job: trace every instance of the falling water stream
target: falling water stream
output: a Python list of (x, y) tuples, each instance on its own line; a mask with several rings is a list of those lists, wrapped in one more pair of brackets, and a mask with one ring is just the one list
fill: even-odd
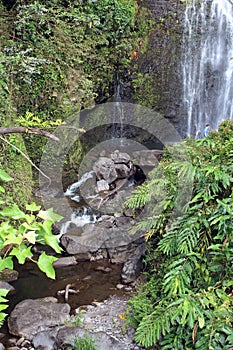
[(220, 122), (225, 119), (233, 117), (233, 13), (233, 3), (229, 0), (192, 0), (188, 2), (185, 13), (183, 41), (183, 56), (182, 60), (183, 80), (183, 99), (185, 111), (187, 118), (187, 136), (203, 137), (204, 124), (209, 123), (212, 129), (217, 129)]

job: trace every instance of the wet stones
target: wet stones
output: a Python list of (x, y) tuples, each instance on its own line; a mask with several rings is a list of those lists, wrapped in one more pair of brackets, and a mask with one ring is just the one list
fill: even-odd
[(11, 313), (8, 319), (8, 324), (9, 332), (14, 335), (24, 337), (27, 339), (31, 340), (38, 332), (46, 330), (51, 327), (55, 327), (59, 324), (63, 324), (69, 316), (70, 310), (70, 306), (67, 304), (62, 304), (50, 302), (39, 300), (28, 299), (18, 303)]

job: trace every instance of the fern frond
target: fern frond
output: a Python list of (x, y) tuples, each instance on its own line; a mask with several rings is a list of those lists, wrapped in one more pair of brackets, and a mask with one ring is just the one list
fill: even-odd
[(161, 305), (153, 312), (148, 316), (144, 317), (138, 327), (135, 334), (135, 341), (143, 346), (147, 348), (155, 345), (157, 341), (161, 338), (161, 336), (166, 334), (170, 331), (171, 325), (172, 316), (175, 308), (165, 308)]
[(164, 283), (163, 281), (164, 291), (168, 297), (173, 297), (177, 295), (181, 295), (183, 294), (190, 289), (190, 271), (192, 271), (189, 261), (188, 262), (186, 258), (180, 258), (169, 265), (168, 271), (164, 277)]
[(150, 200), (151, 194), (149, 191), (148, 185), (149, 184), (145, 183), (135, 188), (135, 189), (133, 193), (130, 197), (126, 199), (125, 204), (126, 207), (132, 209), (142, 208), (146, 203)]

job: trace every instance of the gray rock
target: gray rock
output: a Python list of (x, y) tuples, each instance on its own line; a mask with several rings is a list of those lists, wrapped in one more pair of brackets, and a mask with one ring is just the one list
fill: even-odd
[(14, 292), (15, 290), (15, 288), (9, 284), (10, 283), (4, 281), (0, 281), (0, 289), (4, 289), (8, 290), (8, 291), (10, 294)]
[(56, 338), (58, 330), (58, 328), (56, 329), (51, 330), (53, 331), (46, 331), (37, 333), (33, 338), (32, 342), (36, 350), (54, 350), (56, 347)]
[(97, 184), (97, 192), (108, 191), (109, 189), (109, 185), (107, 181), (105, 180), (98, 180), (96, 186)]
[(9, 282), (16, 281), (18, 278), (19, 273), (15, 270), (7, 269), (5, 269), (0, 272), (0, 280), (7, 282)]
[(94, 163), (93, 168), (94, 172), (95, 172), (97, 177), (99, 180), (103, 179), (105, 180), (110, 184), (116, 180), (118, 176), (116, 170), (114, 166), (114, 162), (110, 159), (106, 157), (101, 157)]
[(123, 267), (121, 276), (124, 283), (130, 283), (134, 281), (135, 281), (138, 276), (139, 272), (141, 269), (141, 258), (144, 253), (146, 248), (146, 243), (139, 245), (134, 251), (125, 263)]
[(140, 151), (135, 151), (133, 154), (133, 159), (134, 159), (136, 164), (140, 166), (147, 166), (154, 167), (158, 165), (159, 160), (161, 157), (163, 153), (163, 151), (161, 150), (142, 150)]
[(0, 350), (5, 350), (5, 346), (1, 343), (0, 344)]
[(65, 248), (68, 253), (73, 255), (80, 254), (86, 254), (90, 253), (95, 252), (99, 249), (107, 238), (108, 237), (108, 233), (106, 229), (99, 224), (88, 224), (84, 226), (83, 230), (84, 230), (81, 236), (78, 236), (68, 233), (62, 236), (61, 241), (62, 244)]
[(125, 164), (121, 164), (122, 163), (118, 164), (115, 164), (115, 168), (117, 173), (118, 178), (121, 179), (126, 178), (128, 177), (130, 173), (130, 168)]
[(113, 336), (107, 334), (103, 332), (98, 332), (94, 333), (90, 331), (87, 331), (78, 327), (68, 327), (61, 329), (58, 333), (58, 348), (63, 346), (73, 346), (75, 337), (84, 337), (87, 333), (89, 338), (90, 338), (94, 341), (95, 345), (98, 350), (124, 350), (126, 349), (124, 345), (117, 339)]
[(125, 163), (127, 164), (130, 160), (130, 155), (126, 153), (120, 152), (119, 150), (115, 150), (111, 155), (111, 159), (115, 162), (113, 163)]
[(9, 332), (14, 335), (18, 336), (22, 336), (27, 339), (32, 340), (33, 336), (40, 332), (47, 330), (51, 327), (56, 327), (56, 326), (64, 323), (69, 318), (70, 306), (67, 304), (62, 304), (56, 303), (46, 302), (42, 300), (36, 300), (28, 299), (18, 303), (11, 313), (8, 319), (8, 324)]
[(61, 267), (72, 266), (77, 264), (77, 261), (75, 257), (73, 256), (69, 256), (71, 257), (64, 257), (60, 258), (54, 262), (53, 263), (53, 267), (56, 268)]

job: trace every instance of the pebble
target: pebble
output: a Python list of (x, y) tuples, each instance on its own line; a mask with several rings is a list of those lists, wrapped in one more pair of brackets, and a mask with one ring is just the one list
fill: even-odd
[(122, 284), (117, 284), (116, 287), (118, 290), (122, 290), (124, 287), (124, 285)]

